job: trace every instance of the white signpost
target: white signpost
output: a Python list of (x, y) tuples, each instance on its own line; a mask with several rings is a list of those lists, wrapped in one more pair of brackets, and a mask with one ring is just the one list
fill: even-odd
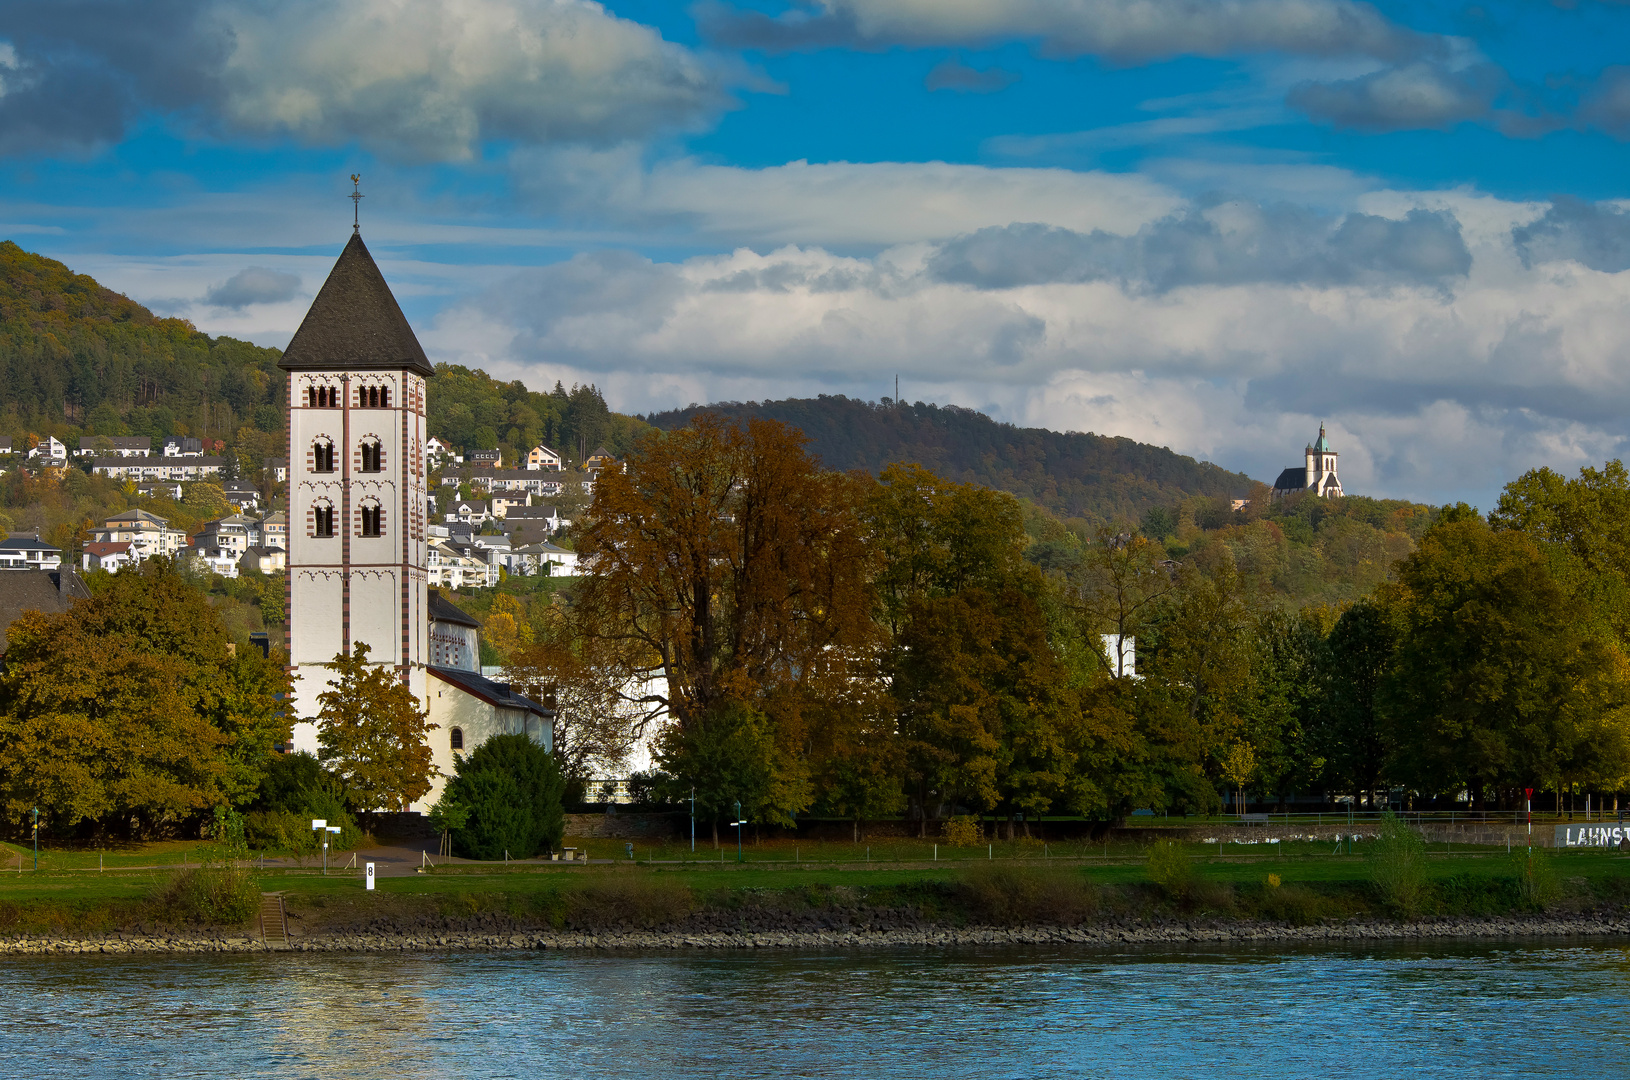
[(367, 891), (373, 891), (375, 888), (375, 863), (369, 862), (365, 864), (365, 879), (366, 883), (365, 887)]

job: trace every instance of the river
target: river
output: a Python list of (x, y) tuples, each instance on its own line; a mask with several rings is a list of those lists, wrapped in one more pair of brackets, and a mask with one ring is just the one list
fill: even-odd
[(296, 954), (148, 957), (47, 956), (6, 959), (0, 984), (0, 1075), (20, 1077), (309, 1077), (320, 1078), (653, 1077), (1248, 1077), (1619, 1076), (1630, 1059), (1630, 956), (1621, 945), (1518, 943), (1245, 951), (1234, 948), (1135, 951), (1094, 949), (619, 954), (555, 953)]

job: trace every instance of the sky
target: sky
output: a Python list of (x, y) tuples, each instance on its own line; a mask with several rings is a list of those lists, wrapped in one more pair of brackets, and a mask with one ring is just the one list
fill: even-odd
[(1630, 376), (1630, 1), (1372, 2), (1334, 0), (0, 0), (0, 234), (208, 332), (285, 345), (351, 230), (350, 173), (361, 174), (361, 230), (431, 356), (540, 388), (594, 382), (618, 411), (644, 412), (713, 401), (844, 394), (960, 404), (1018, 424), (1135, 437), (1271, 481), (1326, 424), (1348, 493), (1492, 506), (1503, 483), (1541, 464), (1567, 472), (1626, 453)]

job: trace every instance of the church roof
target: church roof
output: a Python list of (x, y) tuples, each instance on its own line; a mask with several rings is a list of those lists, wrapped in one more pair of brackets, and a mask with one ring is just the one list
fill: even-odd
[(1300, 490), (1306, 487), (1306, 473), (1303, 467), (1285, 468), (1273, 484), (1274, 490), (1289, 491)]
[(442, 622), (480, 629), (480, 623), (443, 597), (439, 590), (428, 590), (428, 612), (430, 620), (434, 622)]
[(427, 668), (431, 674), (475, 697), (496, 707), (522, 709), (545, 718), (550, 717), (554, 714), (542, 705), (514, 691), (511, 684), (496, 682), (478, 674), (464, 670), (431, 665)]
[(1324, 425), (1321, 423), (1318, 439), (1313, 446), (1313, 450), (1317, 452), (1330, 452), (1331, 448), (1327, 439)]
[(280, 360), (278, 366), (286, 370), (381, 369), (408, 368), (427, 377), (435, 372), (359, 233), (353, 233)]

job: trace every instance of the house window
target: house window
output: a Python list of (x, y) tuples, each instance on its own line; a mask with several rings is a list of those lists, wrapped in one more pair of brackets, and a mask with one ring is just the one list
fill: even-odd
[(456, 750), (462, 750), (464, 747), (464, 739), (462, 729), (458, 727), (453, 727), (450, 732), (450, 739), (451, 749)]
[(318, 439), (313, 445), (312, 468), (314, 472), (323, 473), (331, 473), (335, 471), (333, 442), (327, 439)]
[(318, 504), (313, 511), (313, 534), (317, 537), (334, 537), (334, 510), (332, 506), (327, 504)]
[(377, 537), (382, 536), (382, 524), (383, 518), (382, 507), (377, 504), (365, 505), (360, 508), (361, 520), (361, 535), (365, 537)]
[(382, 445), (378, 439), (370, 438), (363, 440), (361, 444), (361, 471), (371, 473), (382, 471), (383, 465)]
[(319, 408), (330, 408), (339, 406), (339, 392), (337, 387), (325, 386), (308, 387), (308, 403), (310, 407)]

